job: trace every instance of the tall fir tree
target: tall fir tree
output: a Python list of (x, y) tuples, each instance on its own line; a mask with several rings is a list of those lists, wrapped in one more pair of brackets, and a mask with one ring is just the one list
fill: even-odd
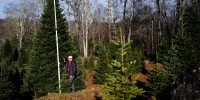
[(199, 40), (200, 36), (200, 16), (198, 16), (198, 12), (195, 6), (196, 5), (191, 5), (185, 10), (185, 14), (183, 16), (183, 20), (181, 21), (179, 30), (177, 35), (174, 41), (174, 45), (176, 46), (177, 53), (178, 59), (179, 57), (179, 62), (183, 64), (181, 67), (181, 69), (179, 69), (181, 73), (185, 71), (186, 69), (196, 65), (200, 59), (199, 54), (200, 44)]
[[(55, 37), (56, 37), (55, 33), (54, 12), (54, 2), (52, 1), (46, 0), (46, 4), (40, 21), (41, 23), (39, 27), (39, 29), (35, 37), (33, 42), (33, 46), (31, 51), (30, 64), (28, 67), (24, 80), (24, 91), (31, 91), (33, 92), (35, 97), (46, 95), (49, 92), (58, 92), (58, 70), (57, 66), (56, 45), (56, 41)], [(71, 49), (70, 38), (68, 34), (68, 29), (67, 22), (62, 11), (63, 11), (60, 7), (59, 2), (60, 1), (56, 0), (56, 6), (57, 24), (59, 47), (60, 60), (61, 60), (65, 57), (70, 54)]]
[[(181, 59), (182, 58), (183, 58), (182, 61), (184, 61), (185, 65), (187, 64), (189, 67), (194, 66), (196, 66), (197, 63), (199, 63), (200, 57), (199, 48), (200, 50), (200, 40), (199, 42), (200, 36), (200, 17), (198, 13), (198, 10), (195, 4), (193, 4), (193, 5), (187, 8), (183, 17), (183, 21), (184, 25), (183, 26), (185, 30), (184, 34), (180, 36), (185, 37), (183, 36), (187, 37), (187, 41), (185, 41), (189, 43), (185, 43), (183, 44), (182, 42), (182, 47), (178, 48), (183, 51), (181, 52), (184, 54), (189, 54), (184, 56), (186, 57), (183, 57), (181, 53), (179, 54)], [(187, 47), (187, 52), (186, 52), (181, 48), (184, 48)], [(179, 44), (181, 42), (180, 40)], [(186, 61), (188, 62), (185, 62)]]

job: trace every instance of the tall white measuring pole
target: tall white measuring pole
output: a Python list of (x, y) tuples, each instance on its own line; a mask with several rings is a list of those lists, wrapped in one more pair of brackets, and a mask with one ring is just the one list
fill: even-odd
[(55, 21), (55, 26), (56, 36), (56, 40), (57, 54), (57, 59), (58, 73), (58, 78), (59, 88), (59, 92), (61, 95), (61, 90), (60, 77), (60, 70), (59, 63), (60, 65), (59, 60), (59, 52), (58, 43), (58, 39), (57, 26), (57, 20), (56, 11), (56, 7), (55, 0), (54, 1), (54, 7)]

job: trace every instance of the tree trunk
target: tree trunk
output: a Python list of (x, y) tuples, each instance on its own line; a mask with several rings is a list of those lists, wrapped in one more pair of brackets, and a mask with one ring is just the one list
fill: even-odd
[(129, 42), (131, 39), (131, 31), (132, 33), (131, 28), (129, 25), (129, 29), (128, 40)]
[(73, 11), (73, 15), (75, 20), (75, 27), (74, 25), (75, 28), (74, 30), (75, 34), (76, 38), (77, 36), (77, 40), (79, 44), (80, 48), (80, 52), (81, 52), (82, 46), (82, 42), (81, 29), (82, 25), (80, 24), (82, 24), (80, 19), (81, 15), (80, 12), (81, 2), (82, 4), (81, 0), (66, 0), (66, 2), (68, 5), (68, 12), (69, 14), (68, 15), (69, 19), (68, 17), (69, 25), (69, 31), (71, 34), (70, 30), (71, 32), (70, 28), (71, 30), (70, 19), (70, 9), (69, 8), (70, 6)]
[(124, 1), (123, 14), (123, 20), (122, 31), (124, 36), (125, 36), (124, 31), (125, 33), (125, 20), (126, 12), (126, 8), (127, 0)]
[(24, 34), (24, 24), (22, 20), (18, 20), (21, 21), (19, 23), (20, 29), (20, 33), (18, 37), (19, 39), (19, 49), (23, 48), (22, 47), (22, 45)]
[(36, 20), (34, 20), (34, 34), (36, 37), (37, 31)]
[(87, 11), (86, 15), (87, 13), (86, 17), (87, 15), (86, 19), (87, 23), (86, 21), (86, 52), (85, 57), (88, 57), (88, 40), (89, 26), (89, 20), (90, 16), (89, 18), (90, 14), (90, 0), (88, 0), (87, 5)]
[(180, 27), (178, 26), (180, 26), (180, 22), (182, 18), (183, 8), (183, 1), (185, 0), (177, 0), (177, 6), (176, 10), (177, 8), (176, 17), (176, 22), (175, 26), (176, 24), (175, 29), (175, 34), (177, 34)]
[(200, 0), (197, 0), (197, 5), (198, 13), (198, 17), (200, 17)]
[(107, 0), (108, 8), (108, 13), (107, 11), (108, 15), (108, 31), (109, 37), (109, 41), (111, 41), (111, 24), (110, 26), (111, 22), (111, 0)]
[(152, 46), (151, 50), (151, 54), (154, 55), (154, 18), (152, 18), (151, 27), (151, 48)]
[(158, 0), (156, 1), (157, 7), (158, 12), (157, 10), (158, 16), (158, 38), (157, 36), (158, 40), (157, 38), (158, 41), (158, 45), (157, 43), (158, 46), (162, 45), (162, 37), (161, 24), (161, 13), (160, 4), (160, 0)]
[(117, 35), (116, 23), (117, 13), (117, 0), (113, 1), (113, 5), (112, 3), (113, 7), (113, 11), (114, 9), (113, 16), (113, 28), (115, 38)]
[[(67, 10), (68, 8), (68, 25), (69, 35), (71, 35), (71, 31), (70, 22), (70, 6), (68, 6)], [(69, 5), (71, 5), (70, 3)]]
[(75, 32), (76, 36), (79, 36), (79, 18), (78, 11), (74, 11), (75, 23)]
[(129, 18), (130, 16), (129, 20), (130, 18), (129, 23), (129, 28), (128, 41), (132, 40), (131, 39), (132, 27), (132, 21), (134, 10), (133, 12), (134, 4), (134, 0), (133, 0), (131, 6), (131, 10)]
[(85, 28), (84, 26), (82, 27), (83, 29), (83, 44), (84, 54), (84, 58), (88, 57), (88, 37), (89, 27), (89, 23), (90, 9), (90, 0), (87, 0), (87, 3), (86, 3), (83, 1), (86, 5), (84, 8), (85, 8), (85, 12), (83, 17), (82, 15), (83, 18), (82, 21), (86, 20), (85, 21), (83, 24), (84, 25), (85, 22)]

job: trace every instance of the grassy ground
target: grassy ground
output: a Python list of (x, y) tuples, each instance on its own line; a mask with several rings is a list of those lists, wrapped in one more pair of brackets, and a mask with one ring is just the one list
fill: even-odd
[(96, 89), (92, 88), (92, 89), (80, 91), (75, 93), (65, 94), (51, 93), (50, 93), (46, 96), (36, 99), (34, 100), (99, 100), (97, 99), (101, 100), (99, 96), (98, 98), (98, 94), (100, 93), (98, 89)]
[(94, 84), (93, 83), (93, 78), (91, 74), (93, 74), (88, 70), (86, 70), (86, 76), (87, 80), (86, 89), (84, 90), (73, 93), (67, 93), (69, 94), (65, 93), (61, 94), (55, 93), (50, 93), (46, 96), (45, 96), (34, 100), (101, 100), (100, 95), (101, 95), (100, 91), (99, 86), (98, 86)]

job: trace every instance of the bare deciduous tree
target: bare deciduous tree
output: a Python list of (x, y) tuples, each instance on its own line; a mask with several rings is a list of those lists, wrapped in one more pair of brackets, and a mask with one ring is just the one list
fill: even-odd
[[(21, 0), (18, 4), (12, 3), (12, 2), (8, 4), (5, 8), (5, 12), (7, 16), (6, 17), (8, 21), (8, 23), (12, 28), (13, 26), (13, 33), (16, 34), (19, 44), (18, 43), (18, 48), (21, 48), (22, 46), (25, 35), (30, 37), (32, 35), (29, 33), (33, 33), (33, 31), (36, 35), (36, 22), (35, 22), (38, 17), (37, 12), (37, 6), (36, 2), (34, 2), (30, 0)], [(30, 24), (33, 23), (35, 24)]]

